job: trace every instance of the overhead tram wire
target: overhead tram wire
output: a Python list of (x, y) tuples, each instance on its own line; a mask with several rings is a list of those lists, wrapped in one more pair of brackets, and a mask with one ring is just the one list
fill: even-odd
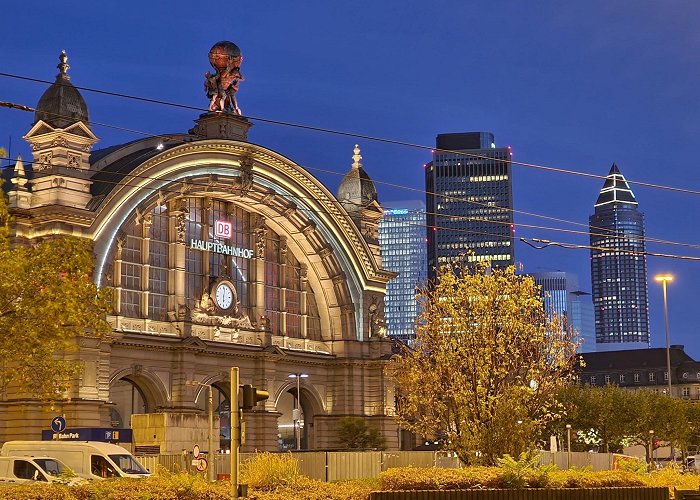
[[(506, 207), (494, 206), (467, 199), (433, 193), (420, 189), (379, 180), (372, 180), (377, 184), (388, 185), (392, 187), (415, 191), (425, 194), (432, 194), (440, 197), (444, 200), (453, 200), (483, 207), (490, 210), (501, 210), (589, 228), (604, 231), (604, 233), (597, 233), (578, 231), (562, 228), (557, 228), (505, 221), (500, 221), (478, 217), (460, 216), (429, 212), (425, 214), (446, 218), (477, 221), (522, 227), (594, 236), (605, 236), (615, 239), (627, 240), (636, 238), (612, 233), (607, 229), (576, 222), (535, 213), (521, 211)], [(160, 138), (167, 139), (179, 134), (152, 134), (137, 130), (99, 122), (89, 122), (94, 125), (117, 129), (155, 139)], [(645, 241), (662, 244), (677, 245), (697, 249), (700, 245), (677, 242), (647, 237)], [(0, 101), (0, 106), (34, 112), (35, 108), (3, 101)], [(314, 170), (336, 175), (344, 176), (344, 173), (331, 170), (300, 165), (305, 169)], [(92, 172), (113, 173), (119, 173), (104, 169), (98, 171), (93, 169), (87, 169)], [(56, 113), (49, 113), (55, 116), (66, 117)], [(10, 164), (3, 168), (11, 168)], [(477, 232), (467, 231), (477, 235)], [(4, 159), (12, 161), (9, 157)], [(451, 230), (443, 227), (444, 230)], [(26, 162), (32, 164), (35, 162)]]
[[(499, 162), (510, 162), (510, 164), (552, 172), (605, 180), (608, 176), (537, 164), (497, 158), (460, 151), (447, 150), (409, 142), (326, 128), (254, 116), (247, 115), (241, 117), (254, 121), (318, 132), (355, 138), (431, 151), (436, 151), (463, 156), (476, 159), (486, 159)], [(209, 112), (208, 108), (177, 103), (110, 91), (70, 84), (76, 89), (94, 93), (183, 109), (205, 112)], [(689, 189), (641, 181), (627, 180), (628, 183), (645, 187), (660, 189), (689, 194), (700, 195), (700, 190)], [(0, 77), (10, 78), (52, 85), (56, 84), (63, 85), (62, 83), (3, 72), (0, 72)]]
[[(549, 240), (534, 238), (521, 238), (518, 239), (525, 244), (537, 250), (541, 250), (552, 246), (567, 249), (580, 249), (595, 250), (607, 253), (628, 255), (633, 256), (643, 256), (667, 258), (671, 258), (683, 260), (700, 261), (700, 256), (687, 256), (644, 251), (640, 251), (617, 249), (587, 245), (583, 245), (558, 242), (553, 242)], [(540, 243), (539, 247), (533, 243)]]
[[(411, 223), (410, 226), (426, 228), (426, 230), (436, 230), (506, 239), (514, 238), (511, 234), (482, 232), (445, 226)], [(126, 183), (122, 180), (116, 181), (100, 180), (101, 183), (132, 188), (149, 189), (155, 192), (174, 194), (180, 193), (180, 189), (157, 188)], [(516, 223), (512, 226), (556, 232), (564, 232), (584, 235), (605, 236), (613, 237), (614, 235), (593, 233), (541, 226)], [(88, 169), (88, 171), (106, 173), (118, 173), (128, 179), (155, 180), (171, 183), (177, 182), (170, 179), (126, 173), (122, 173), (111, 171)], [(468, 220), (506, 225), (512, 225), (507, 221), (499, 221), (490, 219), (474, 218), (426, 212), (426, 214), (439, 216), (453, 219)], [(645, 241), (695, 248), (700, 248), (700, 245), (645, 238)], [(293, 198), (319, 201), (315, 198), (298, 195), (289, 196), (276, 191), (274, 194), (288, 199)], [(338, 212), (333, 212), (305, 207), (303, 209), (317, 214), (322, 213), (328, 215), (338, 215)], [(672, 258), (674, 254), (659, 254), (648, 252), (636, 252), (637, 255), (661, 256)], [(536, 238), (519, 238), (522, 242), (529, 244), (526, 240), (539, 241), (550, 241)], [(194, 181), (189, 184), (192, 186), (205, 187), (206, 183)], [(561, 246), (565, 248), (565, 244), (551, 243), (546, 246)], [(625, 250), (614, 250), (620, 253), (628, 254), (633, 251)], [(695, 260), (692, 256), (677, 256), (679, 258)], [(594, 248), (579, 245), (580, 248)], [(606, 247), (605, 251), (614, 251)], [(626, 237), (625, 239), (639, 239)], [(37, 162), (26, 162), (32, 164)]]
[[(389, 143), (461, 155), (504, 162), (509, 161), (513, 164), (518, 164), (524, 166), (535, 166), (545, 168), (554, 168), (539, 165), (500, 159), (457, 151), (430, 148), (426, 146), (346, 132), (336, 131), (315, 127), (253, 117), (246, 117), (254, 120), (324, 132)], [(498, 208), (520, 214), (588, 228), (587, 224), (535, 213), (517, 210), (507, 207), (496, 207), (463, 198), (455, 197), (438, 193), (433, 193), (420, 189), (379, 180), (372, 180), (377, 184), (439, 196), (444, 200), (457, 201), (492, 208)], [(153, 103), (203, 111), (209, 111), (207, 109), (152, 99), (83, 87), (74, 87), (82, 90)], [(127, 128), (92, 122), (97, 125), (124, 130), (150, 137), (168, 137), (169, 134), (153, 135)], [(605, 180), (608, 176), (558, 169), (564, 172), (578, 174)], [(304, 168), (331, 174), (344, 176), (346, 174), (340, 172), (324, 169), (304, 166)], [(16, 78), (23, 78), (44, 83), (53, 83), (45, 80), (6, 74), (0, 72), (0, 76), (10, 76)], [(27, 110), (34, 110), (26, 106), (0, 102), (0, 106), (8, 104), (12, 107)], [(594, 226), (593, 228), (603, 231), (608, 235), (608, 229)], [(680, 189), (660, 185), (656, 187), (667, 189)], [(628, 181), (628, 183), (638, 183), (637, 181)]]

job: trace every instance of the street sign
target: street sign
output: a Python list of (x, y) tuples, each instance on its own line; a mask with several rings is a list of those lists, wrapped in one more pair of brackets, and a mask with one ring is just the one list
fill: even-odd
[(198, 470), (196, 471), (202, 472), (206, 471), (208, 466), (208, 462), (206, 459), (202, 457), (202, 458), (193, 459), (192, 462), (192, 466), (193, 466)]
[(55, 432), (61, 432), (65, 430), (66, 428), (66, 421), (64, 417), (60, 416), (57, 416), (52, 419), (51, 424), (51, 429)]
[(195, 459), (199, 458), (200, 454), (200, 447), (196, 443), (193, 447), (193, 455), (194, 459)]

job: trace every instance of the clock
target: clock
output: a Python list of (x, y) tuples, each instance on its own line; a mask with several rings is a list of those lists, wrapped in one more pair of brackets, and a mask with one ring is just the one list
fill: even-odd
[(217, 306), (222, 310), (226, 310), (230, 309), (233, 305), (234, 297), (234, 291), (232, 287), (229, 283), (225, 282), (220, 282), (215, 289), (215, 301)]

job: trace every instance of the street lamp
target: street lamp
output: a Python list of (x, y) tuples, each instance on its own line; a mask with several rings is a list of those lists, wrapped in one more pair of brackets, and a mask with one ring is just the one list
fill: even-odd
[[(210, 482), (214, 482), (214, 473), (216, 458), (216, 454), (214, 448), (214, 428), (213, 421), (214, 423), (213, 412), (213, 392), (212, 385), (194, 381), (186, 381), (186, 385), (204, 386), (208, 388), (208, 422), (209, 426), (208, 435), (209, 462), (208, 467), (208, 479)], [(195, 403), (196, 403), (199, 395), (196, 396)]]
[(294, 373), (289, 375), (288, 374), (288, 378), (295, 378), (297, 391), (296, 396), (295, 407), (293, 412), (294, 430), (296, 445), (296, 450), (299, 451), (301, 447), (301, 436), (300, 419), (301, 415), (300, 408), (300, 378), (308, 378), (308, 374), (302, 373)]
[(662, 283), (664, 308), (665, 328), (666, 352), (668, 392), (669, 396), (673, 396), (672, 395), (670, 353), (669, 326), (667, 296), (667, 283), (673, 281), (673, 276), (669, 274), (663, 275), (655, 275), (655, 281)]
[(571, 428), (572, 428), (571, 424), (566, 424), (567, 434), (567, 468), (568, 470), (571, 466)]

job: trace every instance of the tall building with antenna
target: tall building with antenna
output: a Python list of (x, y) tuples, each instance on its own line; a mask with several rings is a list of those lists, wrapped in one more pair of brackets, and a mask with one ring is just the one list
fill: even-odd
[(594, 214), (590, 216), (591, 272), (597, 350), (631, 349), (649, 347), (648, 296), (643, 213), (638, 210), (638, 203), (625, 178), (615, 164), (613, 164), (596, 201)]
[(494, 267), (502, 267), (514, 264), (512, 172), (511, 171), (511, 148), (496, 148), (494, 136), (491, 132), (441, 133), (436, 137), (436, 146), (432, 160), (425, 168), (426, 190), (426, 212), (428, 228), (428, 277), (435, 278), (436, 269), (443, 264), (462, 261), (472, 262), (489, 260)]

